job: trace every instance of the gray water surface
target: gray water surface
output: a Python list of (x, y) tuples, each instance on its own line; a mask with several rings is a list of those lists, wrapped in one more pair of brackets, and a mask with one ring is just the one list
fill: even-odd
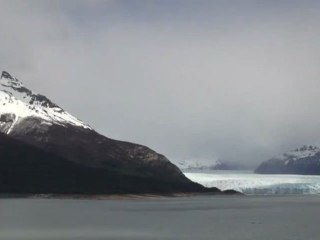
[(220, 197), (209, 196), (182, 198), (166, 198), (154, 200), (66, 200), (50, 199), (0, 199), (0, 240), (7, 240), (57, 240), (69, 240), (73, 239), (86, 240), (95, 240), (108, 239), (113, 240), (128, 239), (132, 240), (159, 239), (163, 240), (170, 239), (174, 240), (182, 239), (239, 240), (245, 239), (260, 240), (320, 240), (319, 226), (320, 218), (320, 196), (284, 196), (250, 197), (240, 196)]

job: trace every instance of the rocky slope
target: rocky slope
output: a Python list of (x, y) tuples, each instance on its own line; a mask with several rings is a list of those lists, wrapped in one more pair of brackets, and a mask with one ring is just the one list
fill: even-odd
[(172, 182), (165, 179), (158, 179), (145, 177), (133, 176), (129, 174), (120, 174), (107, 168), (96, 168), (86, 166), (69, 161), (62, 157), (45, 151), (0, 133), (0, 193), (11, 194), (35, 194), (39, 193), (56, 194), (118, 194), (129, 193), (133, 194), (148, 193), (173, 193), (178, 190), (181, 192), (206, 192), (211, 190), (194, 183)]
[[(183, 175), (181, 171), (164, 156), (144, 146), (136, 144), (114, 140), (106, 137), (96, 132), (88, 125), (77, 119), (44, 96), (33, 92), (25, 87), (19, 80), (13, 77), (8, 72), (2, 72), (0, 83), (0, 131), (14, 139), (34, 147), (48, 154), (52, 154), (57, 157), (62, 158), (70, 164), (72, 163), (87, 169), (98, 169), (109, 176), (109, 181), (118, 178), (124, 178), (120, 189), (112, 187), (116, 191), (127, 191), (134, 192), (141, 188), (141, 184), (135, 184), (128, 180), (127, 185), (123, 184), (128, 177), (143, 179), (146, 185), (152, 182), (156, 184), (154, 190), (157, 184), (163, 184), (161, 192), (165, 192), (167, 187), (168, 192), (177, 191), (208, 191), (199, 185), (192, 182)], [(153, 189), (149, 187), (145, 192), (149, 192)], [(212, 191), (219, 191), (213, 188)], [(109, 183), (106, 187), (111, 187)], [(46, 161), (45, 156), (43, 161)]]
[(270, 174), (299, 174), (312, 175), (316, 175), (320, 174), (320, 150), (318, 147), (310, 146), (304, 146), (294, 150), (277, 156), (270, 159), (266, 161), (259, 165), (255, 171), (255, 173)]

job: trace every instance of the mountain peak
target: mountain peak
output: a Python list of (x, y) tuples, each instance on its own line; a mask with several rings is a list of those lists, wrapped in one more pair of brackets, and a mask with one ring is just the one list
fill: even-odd
[(303, 158), (310, 157), (314, 156), (320, 152), (320, 151), (319, 147), (315, 146), (308, 146), (304, 145), (304, 146), (295, 149), (283, 154), (279, 155), (275, 158), (285, 160), (289, 159), (293, 159), (294, 160)]
[(320, 175), (320, 148), (316, 146), (307, 146), (305, 145), (301, 147), (279, 155), (261, 163), (255, 171), (257, 173), (263, 173), (284, 174), (315, 174)]
[(10, 87), (16, 89), (23, 87), (23, 85), (18, 79), (13, 77), (12, 75), (5, 71), (2, 71), (1, 77), (0, 80), (0, 84), (5, 87)]
[(297, 152), (310, 151), (318, 151), (320, 150), (319, 147), (310, 145), (310, 146), (305, 145), (299, 148), (297, 148), (293, 151)]
[(1, 78), (2, 79), (3, 78), (12, 79), (13, 80), (14, 79), (8, 72), (4, 71), (2, 71)]
[(3, 114), (13, 114), (17, 117), (16, 121), (22, 118), (29, 117), (34, 117), (42, 119), (50, 123), (54, 122), (60, 125), (67, 125), (69, 124), (77, 126), (91, 129), (88, 125), (79, 120), (65, 111), (45, 96), (40, 94), (37, 94), (25, 87), (18, 79), (14, 77), (6, 71), (2, 71), (0, 82), (0, 103), (2, 106), (0, 110), (0, 116)]

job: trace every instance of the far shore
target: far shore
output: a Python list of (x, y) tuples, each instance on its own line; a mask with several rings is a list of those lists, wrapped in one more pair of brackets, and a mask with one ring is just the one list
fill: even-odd
[(204, 196), (227, 196), (238, 195), (245, 195), (239, 192), (238, 192), (223, 192), (219, 193), (181, 193), (159, 194), (0, 194), (0, 199), (17, 199), (21, 198), (30, 199), (74, 199), (95, 200), (131, 200), (150, 199), (173, 198), (185, 197)]

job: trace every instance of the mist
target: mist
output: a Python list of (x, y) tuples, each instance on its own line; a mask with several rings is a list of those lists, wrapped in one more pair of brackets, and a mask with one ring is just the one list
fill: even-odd
[(146, 145), (163, 154), (173, 161), (191, 159), (210, 162), (217, 159), (246, 164), (253, 166), (277, 154), (305, 145), (320, 145), (320, 110), (318, 106), (320, 101), (320, 3), (315, 1), (131, 1), (13, 1), (0, 1), (0, 69), (8, 71), (33, 90), (45, 95), (72, 114), (91, 125), (95, 129), (108, 137), (134, 142)]

